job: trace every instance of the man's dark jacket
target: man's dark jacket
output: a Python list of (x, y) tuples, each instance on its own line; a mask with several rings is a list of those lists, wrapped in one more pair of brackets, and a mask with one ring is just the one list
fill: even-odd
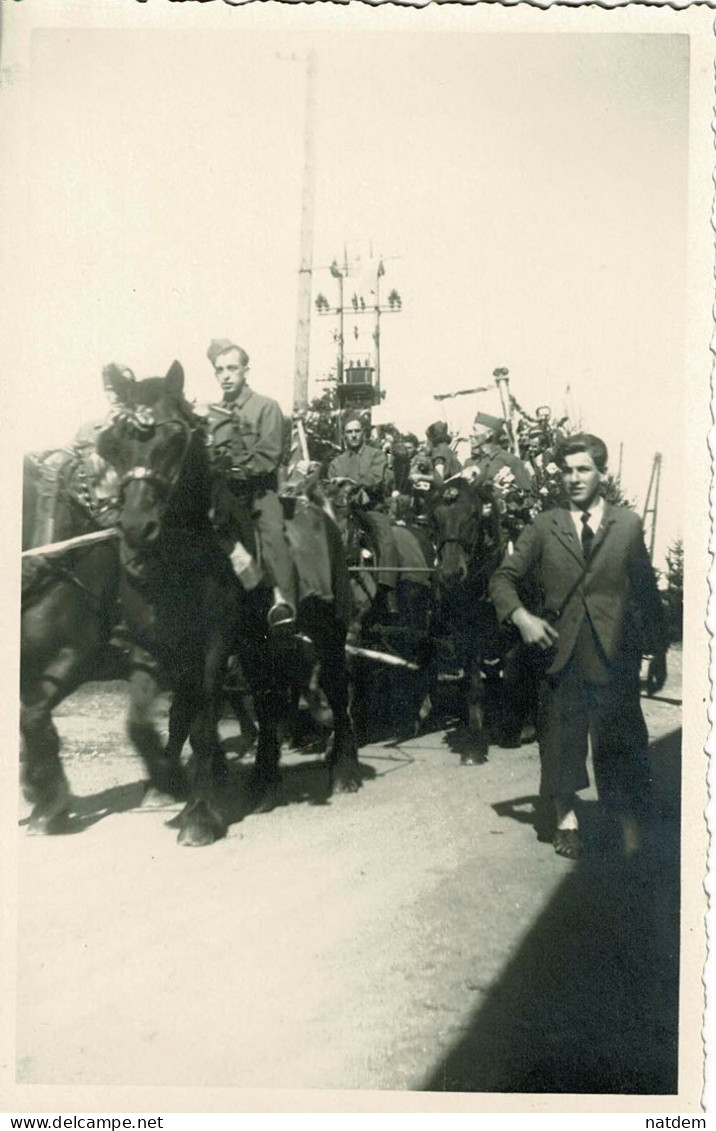
[(524, 531), (491, 579), (489, 591), (500, 621), (505, 621), (523, 602), (520, 596), (520, 583), (528, 579), (537, 580), (543, 595), (543, 608), (529, 610), (554, 623), (559, 636), (547, 674), (556, 675), (562, 670), (573, 653), (580, 627), (588, 617), (609, 665), (618, 665), (640, 653), (666, 651), (667, 637), (663, 606), (644, 542), (641, 521), (631, 509), (605, 504), (602, 522), (594, 539), (586, 572), (579, 580), (585, 565), (581, 544), (570, 512), (560, 507), (540, 514)]

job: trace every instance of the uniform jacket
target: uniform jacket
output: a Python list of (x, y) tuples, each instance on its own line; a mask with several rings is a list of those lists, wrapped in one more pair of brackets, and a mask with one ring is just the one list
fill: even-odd
[(370, 445), (363, 443), (357, 451), (346, 449), (343, 453), (332, 460), (328, 468), (328, 478), (351, 478), (366, 490), (371, 502), (381, 502), (390, 490), (390, 470), (386, 455), (380, 450)]
[(254, 392), (246, 385), (234, 401), (209, 405), (209, 426), (212, 454), (217, 464), (230, 478), (250, 483), (253, 479), (275, 485), (276, 473), (282, 458), (284, 437), (284, 416), (277, 402)]
[(605, 504), (602, 522), (595, 536), (586, 571), (580, 581), (584, 565), (581, 543), (570, 512), (560, 507), (543, 513), (519, 535), (512, 554), (508, 552), (490, 581), (489, 592), (500, 621), (504, 621), (520, 606), (527, 604), (520, 597), (520, 582), (529, 579), (537, 580), (543, 595), (542, 609), (530, 609), (556, 625), (559, 635), (548, 674), (558, 674), (572, 655), (580, 628), (588, 617), (608, 661), (613, 664), (630, 654), (666, 650), (667, 638), (664, 611), (644, 542), (640, 519), (631, 509)]
[(480, 455), (476, 457), (472, 457), (465, 462), (464, 468), (475, 467), (480, 473), (480, 482), (491, 483), (498, 472), (505, 468), (512, 472), (516, 487), (525, 491), (529, 490), (531, 483), (531, 477), (524, 463), (518, 457), (495, 444), (489, 444), (484, 446)]

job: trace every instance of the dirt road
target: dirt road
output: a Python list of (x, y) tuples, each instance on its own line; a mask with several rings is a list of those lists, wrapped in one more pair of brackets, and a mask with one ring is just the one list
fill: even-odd
[[(678, 968), (678, 670), (660, 697), (646, 705), (660, 815), (657, 855), (640, 868), (625, 867), (591, 801), (584, 812), (596, 848), (575, 865), (537, 841), (531, 820), (538, 775), (537, 748), (492, 749), (484, 765), (463, 768), (440, 732), (397, 746), (372, 746), (360, 751), (366, 779), (360, 794), (326, 800), (324, 770), (316, 756), (286, 755), (281, 806), (269, 814), (247, 816), (211, 849), (179, 848), (169, 812), (139, 810), (142, 772), (123, 735), (124, 688), (118, 684), (90, 684), (66, 702), (58, 719), (77, 813), (70, 835), (32, 839), (19, 829), (18, 1083), (162, 1085), (495, 1091), (668, 1091), (675, 1081), (676, 975)], [(233, 786), (240, 792), (249, 768), (236, 761)]]

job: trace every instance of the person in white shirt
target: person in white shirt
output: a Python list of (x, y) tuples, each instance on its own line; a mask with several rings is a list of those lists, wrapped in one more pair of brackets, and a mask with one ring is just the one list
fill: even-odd
[[(639, 848), (640, 827), (648, 808), (650, 781), (647, 731), (640, 704), (640, 670), (642, 653), (651, 654), (649, 690), (658, 692), (666, 680), (667, 633), (663, 606), (643, 538), (641, 522), (632, 509), (608, 505), (600, 495), (607, 468), (607, 448), (600, 438), (584, 432), (567, 438), (556, 455), (570, 507), (547, 510), (527, 526), (490, 581), (490, 594), (501, 622), (513, 622), (524, 642), (543, 658), (538, 717), (542, 783), (541, 794), (553, 801), (556, 821), (554, 847), (558, 854), (573, 859), (580, 855), (581, 845), (576, 794), (589, 785), (587, 770), (588, 739), (591, 734), (595, 773), (600, 800), (614, 809), (624, 829), (624, 848), (628, 854)], [(534, 581), (545, 598), (540, 612), (523, 606), (521, 582)]]

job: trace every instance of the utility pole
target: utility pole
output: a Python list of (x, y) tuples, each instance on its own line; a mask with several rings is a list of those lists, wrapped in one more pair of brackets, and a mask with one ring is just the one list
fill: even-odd
[(653, 561), (658, 510), (658, 502), (662, 457), (661, 453), (657, 452), (654, 456), (649, 484), (642, 519), (644, 529), (645, 539), (650, 560)]
[(330, 268), (331, 275), (338, 280), (339, 292), (339, 303), (338, 307), (339, 319), (339, 327), (337, 343), (338, 347), (337, 368), (337, 381), (339, 385), (343, 383), (344, 377), (344, 293), (343, 285), (344, 283), (344, 273), (340, 270), (335, 259)]
[(315, 91), (316, 59), (314, 50), (309, 50), (306, 62), (305, 112), (304, 125), (304, 167), (302, 193), (297, 333), (296, 338), (294, 382), (294, 412), (303, 412), (307, 408), (311, 318), (311, 305), (315, 184)]
[(380, 403), (381, 396), (380, 377), (380, 318), (381, 310), (379, 289), (380, 291), (380, 279), (386, 273), (381, 259), (377, 269), (375, 293), (375, 326), (373, 335), (374, 341), (375, 378), (374, 383), (375, 390), (376, 404)]

